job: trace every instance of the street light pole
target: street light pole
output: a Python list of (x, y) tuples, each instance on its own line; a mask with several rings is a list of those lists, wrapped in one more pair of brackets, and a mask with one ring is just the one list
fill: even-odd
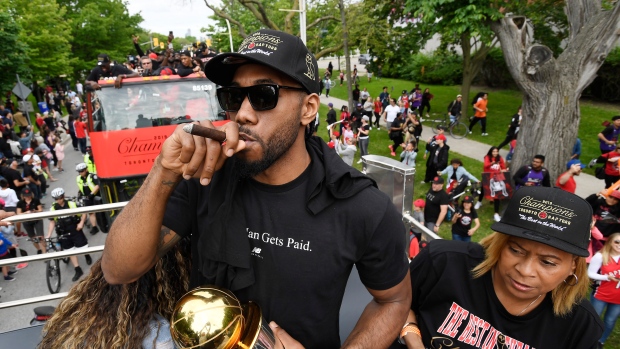
[(305, 44), (307, 43), (306, 36), (306, 4), (305, 0), (300, 0), (300, 10), (280, 9), (279, 10), (279, 11), (292, 12), (296, 12), (300, 13), (300, 37), (303, 43)]
[(233, 43), (231, 28), (231, 27), (230, 23), (228, 19), (225, 19), (228, 27), (229, 37), (230, 44), (230, 48), (231, 52), (234, 52)]

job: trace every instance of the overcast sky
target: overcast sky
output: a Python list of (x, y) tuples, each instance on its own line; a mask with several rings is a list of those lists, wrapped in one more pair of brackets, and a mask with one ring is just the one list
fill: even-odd
[(208, 18), (213, 12), (208, 9), (203, 0), (166, 0), (127, 0), (127, 6), (130, 14), (140, 13), (144, 20), (141, 24), (142, 28), (166, 35), (171, 29), (176, 37), (185, 37), (188, 30), (191, 30), (191, 35), (199, 38), (201, 35), (200, 28), (207, 27), (210, 22)]

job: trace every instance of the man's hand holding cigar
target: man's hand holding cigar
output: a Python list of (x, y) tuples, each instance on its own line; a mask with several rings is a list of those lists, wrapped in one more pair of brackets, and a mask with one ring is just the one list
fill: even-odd
[(155, 166), (160, 166), (186, 179), (199, 178), (202, 185), (208, 185), (214, 173), (222, 167), (226, 159), (245, 148), (246, 144), (239, 136), (239, 125), (235, 122), (229, 122), (216, 129), (210, 121), (202, 121), (198, 123), (181, 125), (177, 127), (171, 136), (165, 141)]

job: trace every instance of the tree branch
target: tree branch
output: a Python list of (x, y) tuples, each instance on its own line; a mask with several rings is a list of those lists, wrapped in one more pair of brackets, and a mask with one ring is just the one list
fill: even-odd
[(334, 21), (338, 21), (339, 19), (334, 16), (331, 15), (327, 16), (326, 16), (318, 18), (314, 21), (305, 27), (308, 30), (316, 26), (322, 22), (325, 21), (329, 21), (333, 20)]
[[(242, 5), (252, 12), (253, 15), (262, 23), (269, 28), (275, 30), (281, 30), (274, 22), (270, 20), (263, 5), (259, 2), (254, 0), (238, 0)], [(255, 6), (257, 4), (258, 8)]]
[(601, 0), (566, 0), (565, 13), (566, 13), (569, 25), (569, 41), (571, 41), (579, 34), (586, 23), (600, 11), (601, 7)]
[[(285, 22), (285, 30), (286, 32), (291, 34), (293, 33), (292, 22), (293, 17), (298, 13), (290, 11), (285, 17), (284, 24)], [(292, 8), (292, 10), (298, 10), (299, 8), (299, 0), (294, 0)]]
[(342, 42), (338, 45), (333, 47), (327, 48), (324, 49), (315, 54), (315, 57), (318, 61), (318, 59), (331, 53), (336, 52), (344, 47)]
[(239, 33), (243, 38), (247, 37), (244, 26), (242, 23), (232, 18), (231, 16), (217, 8), (216, 7), (209, 4), (208, 0), (204, 0), (205, 3), (207, 7), (213, 11), (217, 16), (224, 19), (228, 19), (230, 22), (238, 27)]

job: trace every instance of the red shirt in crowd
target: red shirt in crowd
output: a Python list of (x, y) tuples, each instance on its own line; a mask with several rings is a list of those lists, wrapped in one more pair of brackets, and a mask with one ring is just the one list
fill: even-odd
[(560, 183), (560, 178), (563, 174), (559, 176), (555, 183), (555, 186), (561, 189), (574, 194), (576, 190), (576, 183), (572, 175), (563, 186)]
[(74, 122), (74, 126), (75, 132), (77, 138), (86, 138), (86, 130), (87, 128), (86, 123), (78, 120)]

